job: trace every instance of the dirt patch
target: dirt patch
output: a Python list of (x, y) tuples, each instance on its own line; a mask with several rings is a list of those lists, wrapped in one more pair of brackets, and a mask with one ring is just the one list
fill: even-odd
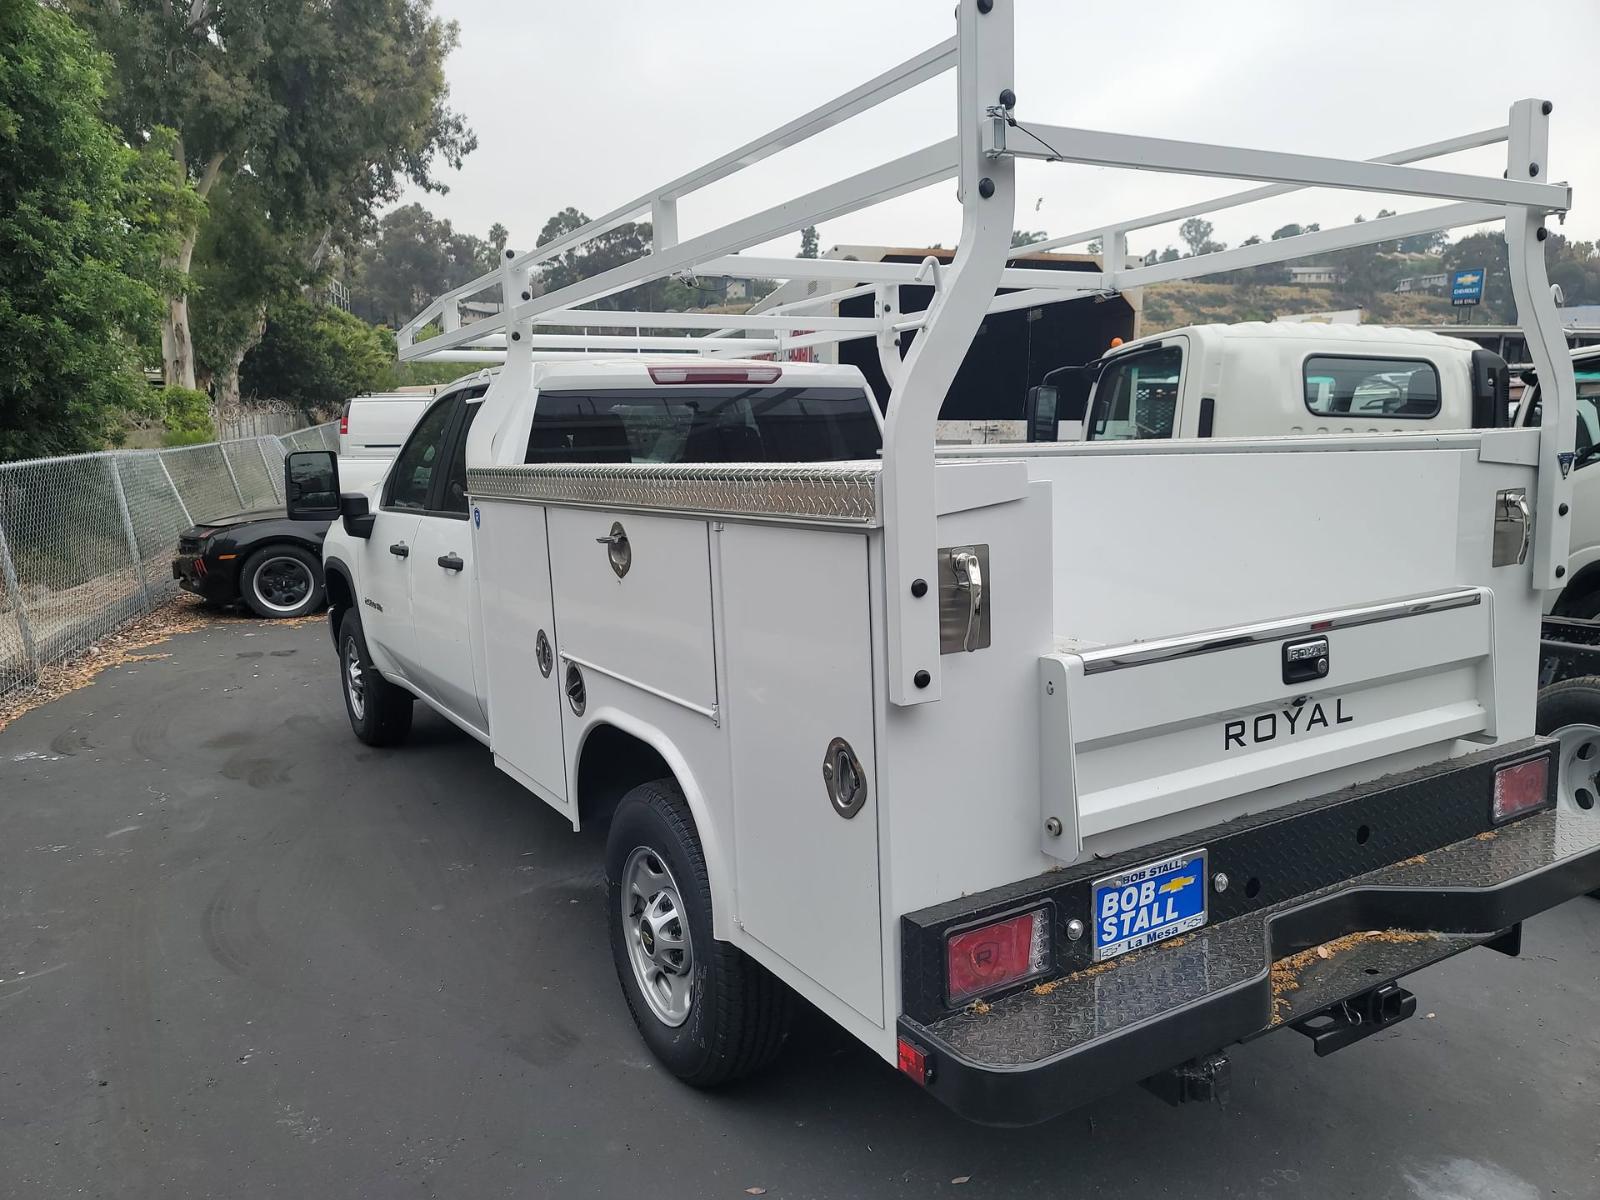
[(1299, 989), (1298, 973), (1316, 962), (1330, 959), (1359, 945), (1375, 942), (1403, 944), (1433, 940), (1432, 933), (1397, 930), (1380, 930), (1351, 933), (1275, 961), (1270, 970), (1270, 979), (1273, 1009), (1271, 1023), (1276, 1026), (1283, 1020), (1290, 1007), (1288, 993)]
[(1428, 860), (1426, 854), (1418, 854), (1397, 863), (1396, 865), (1402, 867), (1417, 866), (1426, 864)]
[(93, 683), (101, 671), (127, 663), (168, 657), (163, 654), (141, 654), (137, 652), (180, 633), (189, 632), (229, 618), (185, 597), (176, 597), (151, 612), (139, 617), (103, 638), (67, 662), (42, 667), (36, 682), (0, 699), (0, 730), (27, 712)]

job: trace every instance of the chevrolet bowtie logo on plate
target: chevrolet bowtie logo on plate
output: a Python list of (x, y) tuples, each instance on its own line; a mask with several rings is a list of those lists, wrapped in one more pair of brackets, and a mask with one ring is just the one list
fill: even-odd
[(1326, 636), (1318, 636), (1283, 643), (1282, 660), (1282, 681), (1287, 685), (1323, 679), (1329, 674), (1329, 642)]

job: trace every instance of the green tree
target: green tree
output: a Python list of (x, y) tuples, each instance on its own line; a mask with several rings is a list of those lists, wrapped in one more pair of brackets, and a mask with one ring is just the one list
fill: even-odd
[[(181, 183), (160, 161), (126, 148), (100, 115), (107, 64), (67, 16), (30, 0), (0, 0), (0, 245), (0, 459), (98, 449), (119, 436), (125, 412), (148, 408), (147, 388), (138, 370), (140, 344), (153, 339), (159, 312), (155, 268), (170, 238), (167, 217)], [(152, 146), (171, 135), (153, 128), (146, 139)]]
[(173, 386), (168, 386), (155, 393), (155, 400), (165, 429), (164, 444), (170, 446), (201, 444), (216, 440), (216, 430), (211, 418), (210, 399), (205, 392)]
[[(112, 56), (117, 67), (108, 110), (129, 143), (140, 147), (158, 125), (176, 130), (169, 155), (202, 200), (221, 182), (247, 173), (259, 188), (259, 201), (273, 228), (297, 244), (307, 276), (319, 269), (331, 247), (353, 238), (377, 207), (397, 196), (405, 181), (433, 190), (435, 158), (455, 167), (476, 143), (461, 119), (447, 107), (443, 63), (458, 39), (456, 26), (434, 18), (428, 0), (368, 0), (333, 4), (269, 0), (60, 0)], [(196, 375), (187, 284), (204, 216), (193, 221), (164, 263), (177, 281), (168, 290), (162, 337), (166, 381), (192, 387)]]
[(240, 382), (246, 395), (292, 403), (308, 413), (326, 410), (355, 394), (380, 388), (391, 374), (395, 353), (393, 336), (340, 309), (292, 297), (272, 305), (261, 342), (243, 357)]
[(368, 320), (397, 327), (437, 296), (493, 269), (508, 235), (503, 226), (492, 227), (488, 241), (455, 231), (448, 220), (438, 219), (420, 204), (414, 203), (393, 210), (379, 221), (375, 237), (361, 246), (351, 282), (351, 309)]
[[(652, 224), (628, 222), (559, 254), (541, 265), (541, 277), (545, 291), (553, 291), (632, 261), (649, 252), (653, 233)], [(577, 208), (568, 207), (549, 218), (541, 230), (536, 245), (541, 247), (585, 225), (590, 219)], [(654, 281), (594, 302), (594, 307), (617, 310), (650, 306), (650, 298), (661, 292), (663, 281)]]
[(816, 259), (819, 255), (819, 248), (820, 238), (818, 228), (814, 225), (808, 225), (801, 230), (801, 241), (798, 257), (806, 259)]
[(1225, 244), (1212, 240), (1213, 224), (1198, 217), (1190, 217), (1179, 226), (1179, 236), (1189, 248), (1190, 255), (1194, 256), (1219, 251), (1226, 248)]
[(1047, 232), (1043, 230), (1026, 230), (1014, 229), (1011, 238), (1011, 248), (1020, 248), (1047, 240), (1048, 236)]
[(258, 182), (246, 174), (221, 183), (211, 192), (206, 220), (197, 239), (189, 285), (194, 304), (192, 328), (198, 387), (211, 391), (220, 409), (236, 404), (240, 397), (239, 369), (243, 357), (264, 335), (268, 307), (277, 301), (299, 295), (306, 274), (299, 246), (272, 226)]

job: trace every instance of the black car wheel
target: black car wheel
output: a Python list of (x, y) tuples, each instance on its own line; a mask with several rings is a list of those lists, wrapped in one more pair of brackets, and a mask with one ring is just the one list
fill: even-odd
[(257, 550), (245, 563), (240, 578), (240, 591), (245, 604), (257, 615), (266, 619), (300, 617), (317, 610), (326, 601), (322, 565), (313, 554), (299, 547), (290, 545), (273, 545)]

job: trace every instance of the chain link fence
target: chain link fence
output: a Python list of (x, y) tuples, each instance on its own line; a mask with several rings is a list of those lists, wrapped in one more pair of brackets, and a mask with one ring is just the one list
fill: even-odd
[(178, 590), (169, 568), (179, 534), (190, 526), (227, 515), (282, 506), (282, 459), (294, 449), (337, 449), (337, 424), (331, 423), (291, 433), (159, 450), (128, 450), (0, 464), (0, 695), (35, 682), (41, 668), (65, 661), (136, 616), (154, 609)]

